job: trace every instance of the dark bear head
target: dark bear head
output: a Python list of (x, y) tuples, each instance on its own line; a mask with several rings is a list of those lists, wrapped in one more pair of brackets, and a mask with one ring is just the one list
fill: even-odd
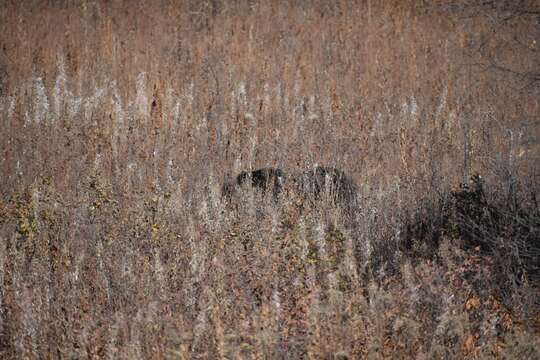
[(263, 168), (251, 171), (244, 171), (239, 174), (236, 179), (237, 186), (249, 186), (264, 192), (272, 191), (275, 196), (279, 195), (283, 189), (285, 178), (284, 172), (278, 168)]
[(249, 187), (264, 193), (271, 192), (275, 199), (282, 192), (285, 182), (285, 174), (281, 169), (268, 167), (249, 171), (242, 171), (235, 179), (226, 181), (225, 182), (222, 187), (222, 195), (229, 200), (231, 200), (234, 193), (239, 189), (243, 187)]

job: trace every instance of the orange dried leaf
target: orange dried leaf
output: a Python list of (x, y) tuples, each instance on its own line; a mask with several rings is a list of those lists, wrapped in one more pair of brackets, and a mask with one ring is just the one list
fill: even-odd
[(492, 305), (493, 303), (492, 307), (494, 311), (500, 311), (502, 307), (500, 303), (496, 300), (493, 300)]
[(494, 345), (494, 351), (495, 355), (499, 355), (504, 351), (505, 345), (503, 342), (499, 341)]
[(462, 352), (465, 354), (469, 354), (473, 351), (475, 346), (476, 338), (473, 334), (470, 334), (465, 341), (462, 347)]
[(506, 313), (503, 317), (502, 321), (503, 325), (503, 326), (506, 330), (510, 330), (512, 328), (513, 324), (513, 320), (510, 314), (508, 313)]
[(466, 310), (469, 310), (478, 308), (480, 305), (480, 300), (474, 295), (468, 299), (465, 305)]

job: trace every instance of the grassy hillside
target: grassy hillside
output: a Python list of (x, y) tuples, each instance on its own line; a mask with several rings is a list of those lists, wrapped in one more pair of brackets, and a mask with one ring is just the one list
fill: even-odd
[[(0, 1), (0, 357), (5, 358), (427, 358), (538, 358), (540, 345), (540, 207), (540, 106), (540, 6), (534, 0), (504, 1), (246, 1), (84, 1)], [(328, 195), (314, 202), (295, 191), (282, 192), (277, 199), (245, 186), (230, 199), (222, 196), (223, 184), (234, 183), (239, 172), (272, 166), (294, 175), (318, 165), (338, 168), (355, 182), (356, 195), (354, 211), (346, 211)]]

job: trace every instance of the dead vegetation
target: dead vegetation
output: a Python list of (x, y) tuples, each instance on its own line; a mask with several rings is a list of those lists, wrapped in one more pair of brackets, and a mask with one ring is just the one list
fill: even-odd
[[(454, 358), (538, 358), (540, 322), (538, 298), (539, 221), (538, 72), (538, 7), (534, 1), (433, 1), (295, 1), (291, 2), (214, 0), (145, 2), (95, 1), (76, 4), (65, 1), (7, 1), (0, 4), (0, 343), (0, 357), (5, 358)], [(283, 168), (283, 177), (277, 173), (252, 171)]]

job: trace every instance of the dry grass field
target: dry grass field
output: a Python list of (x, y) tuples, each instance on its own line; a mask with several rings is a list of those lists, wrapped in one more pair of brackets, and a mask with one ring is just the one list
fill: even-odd
[[(540, 4), (534, 0), (387, 0), (383, 1), (325, 0), (264, 1), (250, 0), (88, 0), (2, 0), (0, 10), (0, 358), (223, 359), (453, 359), (471, 358), (540, 359)], [(319, 166), (337, 169), (351, 184), (347, 205), (332, 194), (338, 190), (326, 183), (318, 196), (310, 196), (293, 185)], [(239, 173), (263, 168), (280, 168), (288, 177), (279, 192), (262, 191)]]

